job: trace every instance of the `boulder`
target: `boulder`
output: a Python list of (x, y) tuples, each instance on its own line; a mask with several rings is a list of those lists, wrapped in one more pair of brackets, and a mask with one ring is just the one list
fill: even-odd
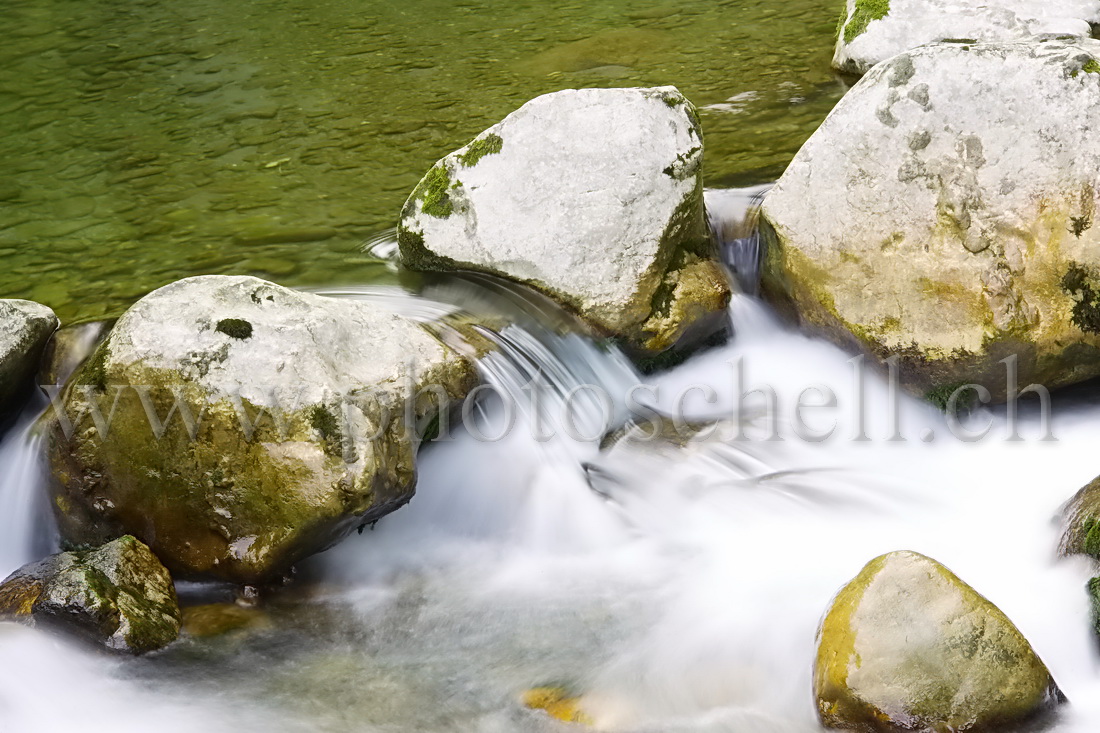
[(765, 294), (798, 309), (805, 321), (844, 344), (861, 347), (882, 359), (897, 356), (903, 381), (915, 392), (938, 394), (962, 383), (979, 382), (1001, 399), (1009, 388), (1005, 358), (1016, 357), (1020, 387), (1036, 381), (1052, 388), (1100, 375), (1100, 139), (1092, 130), (1100, 114), (1100, 41), (1024, 44), (933, 44), (898, 56), (869, 72), (847, 95), (803, 147), (762, 204), (761, 217), (767, 248), (763, 275)]
[(16, 401), (36, 371), (44, 349), (51, 335), (58, 326), (58, 320), (51, 309), (28, 300), (0, 300), (0, 411), (8, 408)]
[(250, 584), (273, 580), (302, 558), (330, 546), (352, 530), (403, 505), (412, 497), (416, 481), (415, 454), (426, 429), (451, 402), (462, 398), (478, 380), (474, 364), (436, 339), (424, 326), (366, 302), (301, 293), (250, 277), (207, 276), (183, 280), (149, 294), (125, 313), (99, 348), (65, 385), (62, 410), (46, 414), (52, 497), (62, 536), (72, 543), (95, 544), (128, 533), (146, 541), (173, 573), (186, 577), (209, 577)]
[(1000, 610), (938, 562), (914, 552), (893, 552), (874, 559), (836, 595), (819, 629), (813, 685), (818, 711), (825, 727), (867, 731), (934, 730), (999, 730), (1048, 710), (1065, 700), (1050, 674), (1022, 634)]
[(522, 282), (548, 294), (639, 355), (655, 355), (674, 346), (687, 346), (724, 329), (730, 291), (704, 211), (701, 173), (703, 141), (695, 108), (674, 88), (566, 90), (536, 98), (437, 163), (415, 189), (403, 208), (398, 234), (402, 261), (413, 270), (479, 270)]
[(146, 545), (130, 536), (124, 536), (94, 550), (61, 553), (21, 568), (0, 584), (0, 620), (59, 629), (119, 652), (139, 654), (165, 647), (179, 636), (181, 616), (172, 579), (168, 572)]
[(1065, 556), (1083, 554), (1100, 560), (1100, 476), (1079, 490), (1062, 509), (1063, 531), (1059, 548), (1060, 554)]
[(992, 3), (982, 0), (847, 0), (838, 29), (833, 65), (839, 71), (861, 75), (870, 70), (874, 65), (898, 54), (932, 42), (951, 40), (962, 42), (1026, 42), (1048, 37), (1089, 38), (1091, 25), (1100, 24), (1100, 0), (1050, 0), (1040, 3), (1033, 0), (1002, 0)]

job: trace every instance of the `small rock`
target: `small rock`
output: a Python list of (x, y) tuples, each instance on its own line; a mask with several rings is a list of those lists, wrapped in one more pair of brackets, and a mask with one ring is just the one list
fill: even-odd
[(57, 628), (102, 645), (114, 651), (139, 654), (162, 648), (176, 639), (180, 630), (181, 618), (173, 583), (168, 572), (146, 545), (130, 536), (124, 536), (95, 550), (61, 553), (21, 568), (0, 584), (0, 620)]
[(200, 638), (218, 636), (234, 631), (267, 625), (268, 620), (265, 614), (257, 608), (245, 607), (231, 603), (216, 603), (184, 608), (182, 612), (183, 630), (189, 635)]
[(893, 552), (872, 560), (834, 599), (820, 627), (814, 677), (814, 692), (820, 718), (826, 727), (895, 733), (900, 730), (931, 731), (1000, 730), (1047, 711), (1065, 699), (1050, 674), (1022, 634), (1001, 611), (938, 562), (914, 552)]
[(34, 302), (23, 300), (0, 300), (0, 411), (8, 409), (18, 397), (25, 394), (31, 379), (37, 369), (47, 343), (58, 325), (58, 319), (49, 308)]
[(594, 725), (594, 720), (580, 706), (580, 697), (571, 696), (568, 691), (561, 687), (539, 687), (530, 689), (524, 692), (522, 700), (525, 707), (532, 709), (544, 711), (552, 717), (565, 722), (589, 725)]

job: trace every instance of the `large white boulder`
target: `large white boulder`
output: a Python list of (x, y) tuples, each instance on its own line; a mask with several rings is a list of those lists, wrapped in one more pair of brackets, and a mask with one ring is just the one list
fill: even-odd
[(1090, 25), (1100, 24), (1100, 0), (931, 0), (847, 0), (840, 23), (833, 62), (834, 68), (851, 74), (863, 74), (876, 64), (897, 54), (928, 43), (950, 39), (974, 42), (1002, 42), (1033, 41), (1045, 36), (1088, 38), (1091, 32)]
[(11, 404), (19, 395), (37, 369), (44, 349), (51, 335), (58, 327), (58, 320), (52, 310), (45, 306), (30, 301), (5, 299), (0, 301), (0, 410)]
[(584, 318), (642, 353), (655, 353), (704, 335), (723, 324), (729, 290), (704, 213), (701, 175), (703, 140), (694, 108), (673, 86), (648, 89), (599, 89), (567, 90), (535, 98), (477, 137), (473, 142), (442, 159), (431, 169), (407, 201), (398, 231), (403, 262), (415, 269), (484, 271), (529, 284), (577, 311)]
[(762, 205), (761, 215), (768, 243), (764, 273), (765, 290), (775, 298), (791, 300), (806, 320), (843, 343), (857, 344), (883, 359), (897, 355), (904, 378), (915, 391), (939, 394), (959, 383), (978, 382), (1003, 397), (1008, 373), (1001, 359), (1016, 356), (1020, 386), (1037, 381), (1052, 387), (1100, 375), (1100, 134), (1100, 41), (1008, 44), (932, 44), (898, 56), (872, 70), (851, 90), (803, 147)]
[[(149, 294), (125, 313), (106, 340), (67, 384), (61, 416), (47, 413), (53, 499), (63, 537), (74, 544), (91, 545), (129, 533), (148, 544), (172, 572), (248, 583), (271, 579), (303, 557), (331, 545), (349, 531), (405, 504), (415, 491), (415, 452), (432, 419), (476, 384), (475, 365), (433, 337), (423, 326), (368, 303), (306, 294), (250, 277), (207, 276), (183, 280)], [(91, 407), (98, 404), (102, 423), (117, 399), (109, 432), (99, 430)]]

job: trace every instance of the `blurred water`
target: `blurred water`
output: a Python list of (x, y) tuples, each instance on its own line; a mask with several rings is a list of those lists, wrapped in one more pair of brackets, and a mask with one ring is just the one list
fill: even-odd
[[(566, 727), (519, 704), (524, 688), (559, 683), (577, 692), (602, 731), (818, 731), (809, 685), (816, 627), (833, 594), (875, 555), (898, 549), (918, 550), (943, 562), (1002, 609), (1029, 638), (1071, 701), (1057, 722), (1056, 731), (1094, 731), (1100, 721), (1100, 672), (1083, 585), (1093, 571), (1091, 561), (1056, 558), (1058, 507), (1098, 472), (1094, 447), (1100, 438), (1100, 400), (1089, 390), (1063, 394), (1054, 400), (1053, 441), (1044, 441), (1036, 411), (1024, 406), (1020, 441), (1009, 441), (1004, 409), (975, 412), (966, 428), (990, 424), (988, 439), (968, 443), (953, 437), (944, 416), (927, 404), (894, 393), (878, 373), (857, 374), (850, 354), (784, 325), (758, 300), (738, 294), (730, 306), (734, 340), (664, 373), (641, 378), (616, 351), (592, 339), (533, 295), (476, 278), (429, 285), (419, 299), (395, 289), (350, 288), (328, 294), (370, 299), (429, 322), (463, 304), (478, 312), (511, 312), (513, 325), (487, 334), (501, 349), (482, 363), (484, 380), (517, 401), (513, 429), (501, 440), (489, 440), (508, 420), (502, 401), (488, 396), (478, 402), (478, 431), (459, 430), (422, 450), (418, 492), (411, 504), (302, 566), (297, 585), (268, 598), (262, 609), (271, 624), (210, 639), (185, 638), (161, 653), (122, 663), (36, 633), (0, 627), (0, 721), (47, 721), (50, 729), (125, 730), (156, 726), (244, 731), (556, 731)], [(687, 443), (622, 441), (601, 450), (601, 436), (572, 438), (559, 418), (570, 394), (583, 384), (600, 385), (613, 400), (572, 400), (577, 435), (608, 414), (613, 422), (683, 408), (691, 421), (718, 418), (745, 431), (745, 439), (712, 436)], [(806, 409), (800, 428), (793, 407), (806, 389), (833, 391), (837, 406)], [(537, 427), (525, 387), (540, 366), (548, 387)], [(741, 391), (773, 388), (774, 407), (753, 396), (737, 411)], [(631, 406), (625, 394), (637, 380), (650, 386)], [(63, 685), (67, 703), (54, 702)]]

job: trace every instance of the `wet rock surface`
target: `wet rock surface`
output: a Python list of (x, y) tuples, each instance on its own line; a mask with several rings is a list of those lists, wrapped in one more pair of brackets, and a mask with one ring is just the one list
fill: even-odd
[(0, 584), (0, 619), (60, 630), (104, 646), (112, 651), (140, 654), (161, 648), (175, 640), (180, 632), (181, 617), (172, 580), (168, 572), (146, 545), (130, 536), (124, 536), (94, 550), (61, 553), (21, 568)]

